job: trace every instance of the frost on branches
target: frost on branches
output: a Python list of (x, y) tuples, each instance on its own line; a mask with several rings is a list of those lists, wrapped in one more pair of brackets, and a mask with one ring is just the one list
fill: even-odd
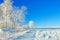
[[(23, 5), (20, 9), (16, 7), (13, 7), (11, 2), (13, 1), (10, 0), (4, 0), (4, 3), (1, 3), (0, 6), (0, 40), (8, 40), (11, 36), (11, 38), (15, 38), (26, 33), (27, 31), (28, 33), (28, 30), (24, 31), (26, 29), (22, 29), (24, 28), (22, 27), (25, 20), (25, 15), (26, 7), (24, 6)], [(10, 32), (8, 32), (13, 30), (15, 33), (13, 34)], [(4, 31), (7, 30), (8, 30), (9, 28), (9, 31)], [(21, 26), (21, 27), (20, 28), (20, 26)], [(22, 31), (23, 31), (23, 32), (22, 33)]]

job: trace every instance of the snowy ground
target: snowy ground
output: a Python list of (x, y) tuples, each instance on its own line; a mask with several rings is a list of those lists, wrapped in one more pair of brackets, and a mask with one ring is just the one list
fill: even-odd
[(18, 37), (19, 38), (13, 39), (16, 40), (60, 40), (60, 30), (56, 29), (58, 30), (42, 30), (36, 29), (38, 30), (34, 29), (36, 30), (31, 30), (23, 35)]
[[(14, 36), (13, 37), (8, 36), (8, 33), (0, 33), (0, 40), (60, 40), (60, 29), (29, 29), (29, 31), (26, 32), (26, 33), (23, 32), (21, 33), (22, 32), (18, 33), (19, 34), (18, 37), (14, 38)], [(22, 34), (21, 36), (20, 34)], [(27, 29), (28, 30), (28, 29)], [(10, 35), (10, 34), (9, 34)], [(20, 35), (20, 36), (19, 35)], [(10, 37), (10, 38), (9, 38)], [(7, 39), (8, 38), (8, 39)]]

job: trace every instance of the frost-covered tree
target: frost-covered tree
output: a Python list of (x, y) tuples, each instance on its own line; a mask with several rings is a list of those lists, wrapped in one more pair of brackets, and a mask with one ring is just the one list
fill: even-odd
[[(12, 5), (11, 0), (4, 0), (4, 3), (0, 4), (0, 25), (1, 23), (0, 27), (4, 26), (5, 24), (5, 27), (9, 26), (10, 25), (11, 27), (15, 26), (19, 26), (23, 24), (25, 20), (25, 12), (26, 8), (27, 7), (23, 6), (19, 9), (20, 8), (14, 7)], [(8, 24), (9, 24), (9, 25), (8, 25)]]
[(29, 27), (32, 28), (34, 27), (34, 21), (29, 21)]
[[(23, 30), (25, 29), (21, 28), (20, 29), (20, 25), (22, 27), (25, 20), (25, 14), (26, 8), (27, 7), (23, 6), (20, 8), (14, 6), (13, 8), (12, 4), (12, 0), (4, 0), (4, 3), (1, 3), (0, 6), (0, 39), (3, 40), (8, 40), (10, 37), (15, 38), (18, 36), (22, 35), (27, 32), (28, 32), (28, 30), (24, 31)], [(5, 32), (1, 29), (8, 29), (6, 28), (10, 28), (15, 30), (17, 32), (14, 34), (12, 34), (8, 32)], [(20, 33), (20, 31), (21, 31), (21, 32)], [(22, 33), (22, 31), (23, 31), (23, 32)]]

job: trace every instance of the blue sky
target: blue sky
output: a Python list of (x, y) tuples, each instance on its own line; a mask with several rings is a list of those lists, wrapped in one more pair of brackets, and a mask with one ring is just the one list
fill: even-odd
[[(15, 2), (12, 4), (18, 7), (24, 6), (23, 5), (27, 7), (28, 16), (27, 14), (26, 19), (27, 24), (30, 20), (33, 20), (35, 22), (35, 26), (60, 26), (60, 0), (12, 0)], [(2, 1), (3, 0), (0, 0), (0, 4)]]

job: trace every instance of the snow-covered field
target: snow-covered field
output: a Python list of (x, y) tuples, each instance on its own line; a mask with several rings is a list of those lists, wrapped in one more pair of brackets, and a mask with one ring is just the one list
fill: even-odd
[(60, 40), (60, 30), (56, 29), (58, 30), (42, 30), (44, 29), (40, 30), (38, 30), (34, 29), (36, 30), (31, 30), (23, 35), (18, 37), (15, 39), (13, 40)]
[[(60, 40), (60, 29), (27, 29), (24, 31), (22, 31), (18, 33), (18, 32), (13, 33), (5, 32), (1, 32), (0, 30), (0, 40)], [(16, 35), (16, 33), (17, 33), (17, 34)], [(13, 35), (12, 36), (12, 34), (13, 34)]]

